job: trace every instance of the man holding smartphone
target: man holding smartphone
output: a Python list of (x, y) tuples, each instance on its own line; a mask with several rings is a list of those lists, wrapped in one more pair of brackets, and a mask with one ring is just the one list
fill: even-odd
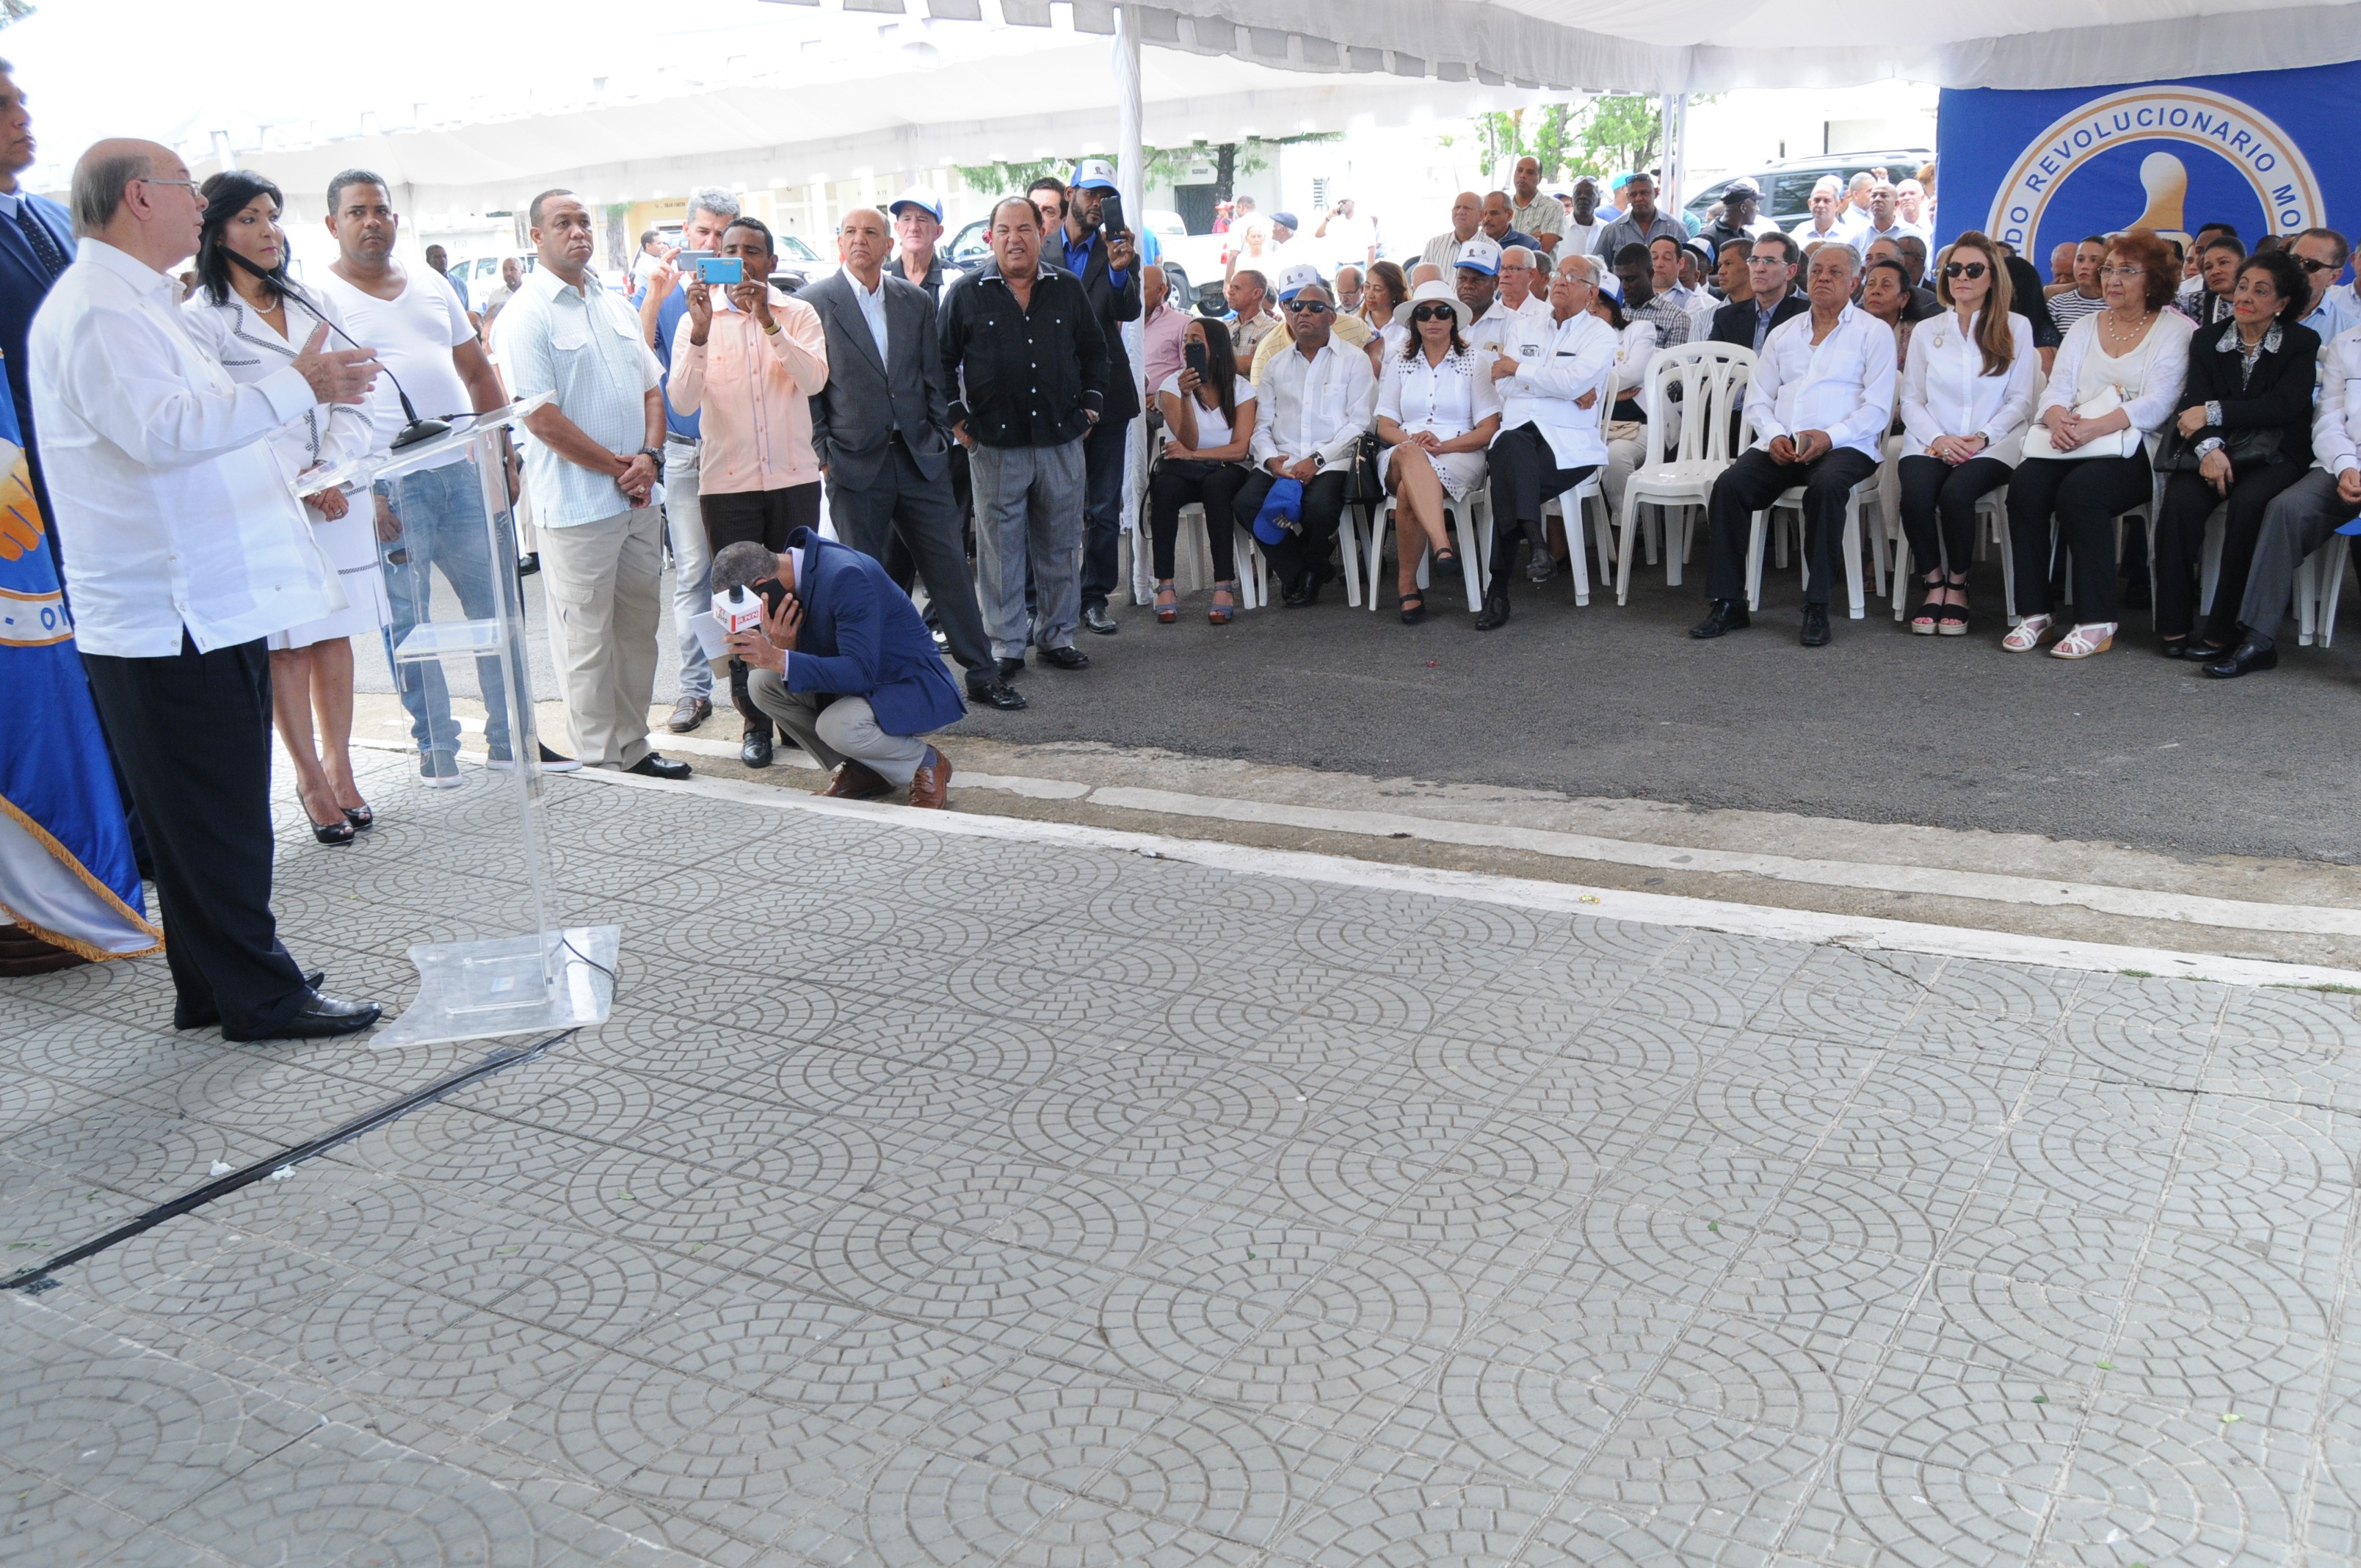
[(1122, 324), (1141, 318), (1142, 297), (1135, 236), (1126, 223), (1111, 162), (1087, 159), (1078, 165), (1065, 198), (1063, 264), (1078, 280), (1099, 323), (1107, 358), (1104, 407), (1084, 443), (1086, 506), (1080, 594), (1082, 627), (1097, 634), (1114, 634), (1120, 629), (1106, 608), (1116, 583), (1129, 425), (1140, 413), (1138, 389), (1121, 333)]

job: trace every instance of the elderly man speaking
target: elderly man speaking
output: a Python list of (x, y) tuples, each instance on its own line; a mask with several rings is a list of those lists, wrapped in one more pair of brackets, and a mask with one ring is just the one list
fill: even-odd
[(324, 325), (286, 367), (242, 386), (188, 332), (172, 269), (195, 251), (204, 203), (182, 162), (162, 145), (106, 139), (82, 155), (71, 181), (78, 254), (45, 300), (29, 333), (30, 378), (47, 477), (70, 576), (77, 637), (93, 695), (151, 843), (180, 1029), (220, 1025), (226, 1038), (245, 1041), (348, 1034), (372, 1025), (379, 1006), (321, 996), (279, 940), (270, 907), (273, 844), (269, 797), (272, 716), (266, 638), (342, 607), (335, 576), (266, 438), (287, 422), (326, 404), (358, 404), (377, 377), (369, 350), (324, 351)]

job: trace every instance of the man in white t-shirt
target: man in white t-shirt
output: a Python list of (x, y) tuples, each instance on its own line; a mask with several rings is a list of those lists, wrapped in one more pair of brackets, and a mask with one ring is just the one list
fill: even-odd
[(631, 270), (631, 293), (637, 297), (644, 292), (649, 278), (667, 264), (662, 235), (656, 229), (651, 228), (641, 234), (638, 252), (633, 259)]
[[(1589, 255), (1594, 253), (1598, 234), (1612, 219), (1599, 208), (1598, 181), (1588, 175), (1576, 179), (1571, 192), (1570, 203), (1560, 232), (1561, 237), (1554, 255)], [(1537, 291), (1545, 296), (1547, 290)]]
[[(408, 422), (400, 397), (405, 391), (418, 417), (448, 419), (500, 407), (506, 400), (500, 380), (456, 294), (438, 273), (409, 270), (392, 258), (400, 223), (385, 181), (364, 170), (337, 174), (328, 187), (328, 227), (340, 251), (322, 281), (354, 339), (375, 349), (389, 375), (380, 378), (369, 406), (378, 446), (388, 449)], [(375, 497), (379, 551), (393, 616), (388, 652), (398, 691), (412, 720), (423, 781), (435, 787), (455, 787), (461, 782), (456, 762), (459, 735), (439, 661), (392, 662), (391, 653), (417, 623), (432, 620), (431, 573), (438, 567), (468, 620), (492, 620), (500, 586), (494, 569), (513, 570), (514, 544), (490, 551), (478, 468), (461, 453), (441, 466), (378, 483)], [(478, 684), (486, 706), (486, 747), (494, 764), (512, 763), (506, 683), (500, 658), (490, 653), (478, 658)], [(573, 765), (545, 750), (544, 762)]]

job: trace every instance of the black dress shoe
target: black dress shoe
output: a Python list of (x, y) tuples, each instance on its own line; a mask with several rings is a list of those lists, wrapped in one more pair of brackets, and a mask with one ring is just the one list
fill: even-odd
[(1481, 610), (1475, 622), (1475, 628), (1479, 630), (1491, 630), (1506, 624), (1510, 617), (1510, 599), (1505, 588), (1495, 587), (1487, 591), (1484, 597)]
[(2259, 646), (2250, 641), (2243, 641), (2225, 656), (2203, 665), (2203, 672), (2207, 676), (2221, 679), (2235, 678), (2253, 672), (2275, 669), (2278, 663), (2276, 645)]
[(1040, 656), (1044, 663), (1060, 669), (1078, 671), (1089, 667), (1090, 659), (1077, 649), (1070, 646), (1040, 650)]
[(1828, 609), (1825, 605), (1806, 604), (1804, 609), (1803, 623), (1800, 640), (1802, 645), (1807, 647), (1827, 646), (1831, 640)]
[(302, 972), (302, 982), (307, 990), (317, 991), (324, 978), (324, 970), (320, 969), (312, 969)]
[[(219, 1025), (221, 1019), (218, 1011), (211, 1006), (192, 1007), (176, 1001), (172, 1026), (178, 1031)], [(301, 981), (306, 991), (316, 992), (324, 979), (324, 971), (319, 968), (302, 971)]]
[(1004, 711), (1022, 710), (1028, 706), (1027, 699), (1004, 680), (995, 679), (983, 684), (968, 685), (967, 694), (970, 704), (979, 704)]
[(1095, 634), (1107, 635), (1116, 634), (1121, 629), (1104, 605), (1094, 605), (1083, 609), (1082, 616), (1082, 625), (1088, 630)]
[(289, 1018), (275, 1027), (251, 1032), (224, 1032), (225, 1039), (242, 1042), (342, 1036), (359, 1032), (375, 1025), (382, 1016), (382, 1009), (374, 1003), (344, 1001), (307, 990), (304, 1000)]
[(996, 663), (999, 678), (1005, 682), (1022, 673), (1026, 666), (1026, 660), (1021, 656), (998, 658)]
[(2191, 638), (2185, 641), (2182, 657), (2202, 663), (2208, 663), (2223, 659), (2233, 651), (2234, 644), (2215, 643), (2204, 639)]
[(1711, 601), (1707, 618), (1690, 629), (1688, 633), (1692, 638), (1703, 640), (1719, 638), (1730, 631), (1745, 629), (1751, 624), (1749, 611), (1742, 601), (1734, 599), (1718, 599)]
[(664, 758), (660, 753), (651, 751), (638, 762), (622, 770), (631, 773), (672, 782), (678, 782), (691, 777), (692, 770), (686, 762)]
[(741, 761), (742, 764), (751, 769), (760, 769), (771, 766), (774, 760), (774, 737), (767, 731), (747, 731), (741, 739)]
[(1318, 601), (1321, 581), (1320, 577), (1314, 576), (1305, 580), (1300, 587), (1286, 593), (1282, 598), (1283, 607), (1289, 609), (1307, 608), (1315, 605)]

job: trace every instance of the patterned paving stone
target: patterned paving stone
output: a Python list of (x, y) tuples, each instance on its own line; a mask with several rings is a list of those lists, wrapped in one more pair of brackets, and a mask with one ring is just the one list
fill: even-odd
[[(549, 779), (560, 907), (624, 925), (621, 997), (605, 1029), (63, 1273), (58, 1291), (0, 1300), (0, 1560), (31, 1564), (1027, 1565), (1460, 1568), (1464, 1565), (2350, 1564), (2361, 1552), (2361, 1018), (2351, 999), (1802, 947), (741, 806)], [(242, 1047), (165, 1029), (170, 983), (144, 962), (12, 981), (0, 1027), (0, 1243), (14, 1267), (476, 1059), (482, 1047)], [(480, 873), (499, 822), (490, 791), (419, 792), (390, 761), (367, 782), (387, 825), (349, 852), (310, 855), (287, 812), (281, 912), (345, 984), (406, 997), (405, 944), (453, 928), (453, 894), (513, 899)], [(743, 919), (749, 879), (770, 890), (762, 933)]]

